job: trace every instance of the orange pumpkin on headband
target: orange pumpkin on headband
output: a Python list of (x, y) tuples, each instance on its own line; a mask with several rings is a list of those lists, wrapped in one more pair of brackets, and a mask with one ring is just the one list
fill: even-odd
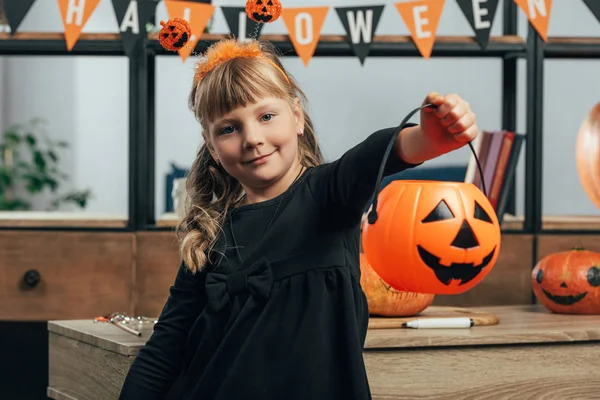
[(249, 18), (256, 22), (261, 23), (269, 23), (273, 22), (279, 18), (281, 14), (282, 10), (282, 6), (280, 0), (247, 0), (245, 9), (247, 14)]
[(465, 292), (480, 283), (491, 270), (497, 260), (500, 249), (500, 227), (495, 211), (484, 194), (475, 185), (459, 182), (398, 181), (391, 183), (379, 192), (377, 209), (378, 217), (373, 224), (365, 220), (362, 233), (363, 250), (370, 264), (383, 280), (399, 291), (439, 294), (457, 294)]
[(187, 44), (191, 36), (191, 27), (185, 19), (176, 17), (168, 20), (167, 22), (159, 21), (162, 27), (158, 35), (158, 39), (160, 43), (166, 50), (173, 51), (177, 51)]

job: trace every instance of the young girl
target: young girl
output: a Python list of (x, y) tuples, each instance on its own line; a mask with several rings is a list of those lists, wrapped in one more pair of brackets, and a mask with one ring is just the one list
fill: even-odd
[[(180, 224), (182, 261), (169, 296), (151, 337), (132, 364), (121, 392), (121, 399), (144, 400), (171, 398), (213, 400), (363, 400), (371, 398), (362, 355), (369, 315), (365, 296), (360, 286), (359, 243), (361, 218), (375, 188), (379, 166), (396, 127), (377, 130), (334, 162), (324, 164), (312, 123), (304, 106), (304, 95), (268, 43), (225, 40), (214, 45), (197, 66), (189, 103), (201, 125), (204, 142), (189, 173), (187, 215)], [(429, 94), (424, 100), (437, 108), (421, 111), (421, 126), (412, 124), (399, 134), (383, 175), (393, 174), (460, 147), (475, 137), (478, 128), (468, 104), (456, 95)]]

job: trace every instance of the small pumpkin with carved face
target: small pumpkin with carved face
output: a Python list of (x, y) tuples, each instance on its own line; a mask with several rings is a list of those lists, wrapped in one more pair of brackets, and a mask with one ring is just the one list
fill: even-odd
[(492, 269), (498, 257), (501, 237), (499, 222), (492, 206), (484, 194), (475, 185), (461, 182), (450, 182), (397, 180), (390, 183), (379, 193), (377, 206), (378, 218), (373, 224), (365, 220), (362, 233), (363, 250), (373, 269), (391, 286), (399, 291), (438, 294), (459, 294), (470, 290), (482, 281)]
[(600, 253), (576, 248), (569, 251), (564, 251), (551, 254), (540, 259), (532, 271), (531, 277), (532, 289), (539, 302), (551, 312), (562, 314), (581, 314), (596, 315), (600, 314)]
[(170, 19), (167, 21), (159, 21), (162, 27), (158, 34), (159, 43), (167, 50), (172, 51), (177, 51), (184, 47), (187, 44), (191, 37), (191, 25), (183, 18), (176, 17)]
[(282, 5), (280, 0), (247, 0), (245, 9), (248, 17), (254, 21), (260, 23), (270, 23), (276, 21), (280, 17), (282, 10)]

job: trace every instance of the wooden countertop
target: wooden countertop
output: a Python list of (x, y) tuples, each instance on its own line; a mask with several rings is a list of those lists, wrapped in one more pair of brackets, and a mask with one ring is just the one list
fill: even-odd
[(126, 215), (81, 212), (37, 211), (0, 211), (0, 227), (90, 227), (115, 228), (123, 228), (127, 226), (128, 219)]
[[(369, 329), (364, 351), (380, 349), (449, 346), (464, 346), (522, 344), (561, 343), (579, 341), (600, 341), (600, 316), (586, 316), (551, 314), (540, 306), (510, 306), (471, 308), (468, 310), (494, 313), (500, 318), (499, 325), (479, 326), (467, 329)], [(135, 355), (150, 337), (152, 330), (152, 324), (145, 324), (141, 330), (142, 336), (138, 337), (124, 331), (108, 323), (95, 323), (91, 320), (63, 320), (47, 322), (49, 331), (97, 346), (124, 355)]]

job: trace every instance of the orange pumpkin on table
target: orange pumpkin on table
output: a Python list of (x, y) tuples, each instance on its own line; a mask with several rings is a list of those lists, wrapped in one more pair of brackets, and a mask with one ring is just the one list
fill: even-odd
[(600, 314), (600, 253), (589, 251), (579, 248), (573, 250), (554, 253), (544, 257), (538, 262), (532, 271), (531, 280), (533, 292), (540, 303), (550, 311), (561, 314)]
[(600, 208), (600, 103), (598, 103), (591, 110), (583, 122), (579, 130), (576, 142), (576, 166), (580, 182), (587, 196), (596, 207)]
[(434, 299), (434, 295), (432, 294), (405, 292), (398, 291), (382, 280), (380, 276), (372, 269), (368, 261), (363, 253), (360, 253), (360, 260), (361, 278), (360, 281), (361, 285), (367, 299), (370, 315), (390, 317), (398, 317), (415, 315), (421, 312), (431, 305)]

